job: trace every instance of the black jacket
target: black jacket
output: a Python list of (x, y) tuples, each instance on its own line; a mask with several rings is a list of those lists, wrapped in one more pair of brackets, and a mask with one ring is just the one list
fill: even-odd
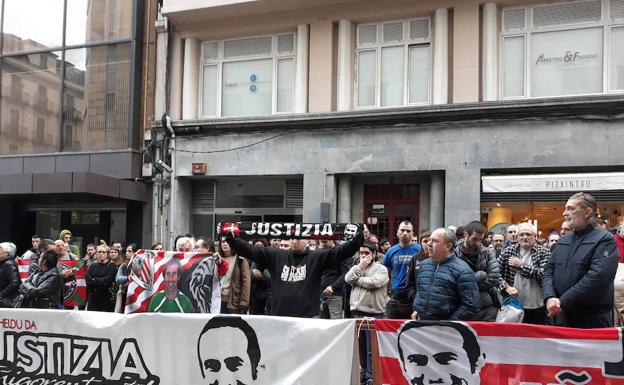
[(456, 244), (455, 251), (456, 255), (462, 260), (467, 263), (475, 274), (480, 296), (480, 309), (492, 306), (500, 307), (500, 303), (495, 303), (495, 297), (497, 302), (498, 291), (500, 276), (500, 268), (494, 251), (480, 244), (473, 254), (466, 251), (464, 247), (465, 243), (465, 239), (460, 241)]
[(18, 291), (21, 281), (18, 268), (14, 258), (9, 257), (0, 260), (0, 307), (10, 307), (14, 298), (17, 296)]
[(550, 298), (559, 298), (563, 315), (558, 317), (555, 323), (562, 326), (589, 328), (613, 326), (612, 310), (614, 297), (614, 287), (613, 283), (618, 264), (618, 251), (612, 234), (605, 230), (590, 227), (582, 231), (571, 233), (560, 238), (558, 244), (544, 270), (543, 281), (543, 291), (545, 303)]
[(49, 309), (58, 309), (60, 304), (62, 281), (57, 268), (50, 268), (44, 272), (38, 271), (31, 275), (19, 288), (19, 293), (25, 296), (22, 307)]
[(352, 258), (348, 258), (337, 265), (329, 267), (322, 272), (320, 288), (321, 286), (321, 293), (326, 287), (331, 286), (333, 291), (333, 296), (341, 296), (344, 290), (343, 289), (345, 282), (345, 275), (351, 267), (353, 262)]
[(355, 254), (363, 242), (362, 231), (359, 231), (353, 240), (331, 249), (313, 250), (306, 249), (304, 253), (296, 254), (291, 250), (285, 250), (268, 247), (254, 247), (244, 240), (228, 237), (227, 241), (231, 247), (237, 254), (266, 267), (271, 275), (271, 315), (301, 317), (312, 317), (319, 314), (322, 271), (328, 267), (335, 266)]
[(103, 311), (110, 312), (114, 311), (115, 305), (113, 293), (111, 293), (111, 289), (115, 280), (117, 266), (111, 262), (104, 264), (96, 262), (90, 265), (87, 272), (86, 282), (88, 293), (88, 310), (97, 311)]

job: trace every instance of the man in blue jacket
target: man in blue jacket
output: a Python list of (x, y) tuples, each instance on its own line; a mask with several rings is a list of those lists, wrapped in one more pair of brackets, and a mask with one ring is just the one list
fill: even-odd
[(420, 263), (420, 267), (417, 279), (417, 291), (414, 303), (414, 312), (411, 318), (423, 320), (472, 320), (480, 310), (480, 302), (479, 291), (476, 281), (475, 274), (468, 264), (460, 259), (453, 251), (456, 241), (456, 236), (452, 230), (440, 228), (432, 233), (427, 246), (429, 250), (430, 258)]
[(565, 206), (564, 219), (573, 231), (561, 237), (544, 271), (543, 282), (543, 293), (548, 317), (552, 318), (555, 325), (582, 328), (590, 328), (613, 327), (613, 320), (614, 278), (617, 270), (618, 260), (617, 248), (612, 234), (605, 230), (598, 228), (596, 215), (597, 211), (595, 199), (591, 195), (581, 192), (570, 197)]

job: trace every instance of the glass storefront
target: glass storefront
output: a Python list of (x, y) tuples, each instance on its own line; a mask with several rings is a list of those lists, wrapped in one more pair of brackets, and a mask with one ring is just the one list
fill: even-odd
[(127, 149), (136, 146), (138, 135), (131, 131), (136, 120), (133, 101), (140, 91), (133, 86), (132, 81), (137, 78), (136, 57), (140, 36), (133, 36), (140, 11), (137, 1), (97, 0), (0, 0), (0, 9), (5, 9), (2, 21), (2, 51), (0, 55), (0, 70), (2, 86), (0, 97), (0, 155)]
[[(558, 232), (563, 221), (563, 213), (566, 200), (556, 202), (540, 201), (516, 202), (482, 202), (481, 207), (482, 219), (490, 231), (498, 231), (509, 224), (530, 221), (537, 224), (538, 231), (541, 231), (544, 235), (548, 234), (554, 230)], [(604, 202), (598, 201), (598, 210), (601, 218), (607, 221), (607, 228), (611, 229), (618, 225), (624, 217), (624, 200), (617, 202)]]

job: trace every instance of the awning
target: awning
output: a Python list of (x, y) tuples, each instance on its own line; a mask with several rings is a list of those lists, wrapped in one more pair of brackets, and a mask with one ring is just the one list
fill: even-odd
[(483, 176), (482, 177), (482, 189), (483, 193), (501, 193), (524, 192), (571, 192), (590, 191), (613, 190), (624, 190), (624, 172), (613, 172), (609, 173), (589, 173), (567, 174), (548, 174), (526, 175)]

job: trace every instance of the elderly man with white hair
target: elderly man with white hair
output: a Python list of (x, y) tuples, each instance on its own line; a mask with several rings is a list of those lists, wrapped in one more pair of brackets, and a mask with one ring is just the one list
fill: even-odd
[(549, 249), (540, 245), (536, 241), (537, 232), (532, 224), (525, 222), (517, 225), (517, 236), (518, 242), (509, 246), (503, 250), (498, 259), (502, 279), (501, 288), (506, 295), (517, 297), (522, 301), (525, 310), (524, 323), (535, 324), (545, 324), (546, 310), (544, 304), (543, 292), (541, 287), (544, 268), (550, 259), (551, 253)]
[(4, 242), (0, 244), (0, 307), (11, 307), (13, 300), (16, 296), (21, 282), (17, 265), (14, 259), (16, 251), (16, 246), (12, 243)]

